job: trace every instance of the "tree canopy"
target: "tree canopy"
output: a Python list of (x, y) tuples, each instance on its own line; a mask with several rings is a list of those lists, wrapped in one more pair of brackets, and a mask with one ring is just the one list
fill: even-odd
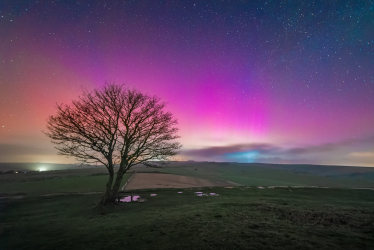
[[(95, 163), (102, 164), (108, 169), (109, 175), (105, 194), (101, 202), (103, 204), (114, 202), (124, 173), (133, 166), (151, 160), (166, 160), (171, 156), (176, 155), (181, 144), (175, 141), (178, 137), (177, 121), (170, 112), (164, 112), (166, 103), (161, 101), (157, 96), (150, 96), (133, 89), (126, 88), (125, 86), (106, 83), (103, 88), (90, 91), (84, 91), (83, 95), (69, 105), (57, 104), (57, 114), (49, 117), (47, 121), (47, 129), (46, 134), (56, 146), (59, 155), (74, 157), (80, 162), (90, 164)], [(116, 179), (114, 183), (114, 164), (119, 164)]]

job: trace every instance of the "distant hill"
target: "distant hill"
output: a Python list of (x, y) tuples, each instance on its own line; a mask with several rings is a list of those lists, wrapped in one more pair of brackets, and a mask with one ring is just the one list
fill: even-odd
[(215, 169), (217, 170), (221, 168), (240, 169), (240, 171), (245, 171), (253, 168), (260, 169), (270, 169), (279, 170), (295, 174), (308, 175), (313, 175), (339, 179), (363, 180), (374, 181), (374, 167), (343, 166), (329, 165), (322, 165), (300, 164), (278, 164), (256, 163), (245, 163), (223, 162), (213, 162), (181, 161), (176, 162), (170, 162), (169, 164), (165, 164), (163, 167), (178, 167), (185, 168), (208, 167), (212, 170)]
[(276, 169), (284, 170), (295, 173), (306, 174), (310, 174), (336, 178), (360, 179), (364, 179), (374, 181), (374, 167), (361, 167), (345, 166), (323, 165), (296, 164), (272, 164), (254, 163), (249, 164), (250, 165), (260, 167)]
[(17, 171), (38, 171), (43, 170), (41, 171), (60, 170), (74, 169), (95, 168), (104, 168), (104, 166), (88, 165), (66, 164), (43, 163), (0, 163), (0, 171), (4, 172), (12, 170)]
[(368, 176), (373, 180), (374, 174), (374, 167), (364, 167), (346, 166), (324, 165), (320, 165), (298, 164), (270, 164), (254, 163), (250, 165), (261, 167), (277, 169), (285, 170), (297, 173), (307, 173), (324, 176), (335, 177), (344, 177), (350, 178)]
[[(297, 164), (277, 164), (255, 163), (244, 163), (222, 162), (208, 162), (186, 161), (172, 161), (168, 162), (152, 162), (152, 165), (157, 165), (157, 168), (186, 168), (208, 167), (212, 170), (220, 168), (224, 168), (239, 169), (245, 171), (245, 169), (254, 167), (257, 168), (281, 170), (284, 171), (297, 174), (308, 174), (334, 178), (361, 179), (372, 181), (374, 181), (374, 167), (363, 167), (345, 166), (323, 165)], [(0, 163), (0, 171), (4, 172), (12, 170), (17, 171), (43, 171), (58, 170), (98, 168), (106, 168), (102, 165), (88, 165), (66, 164), (40, 163)], [(142, 164), (135, 166), (134, 171), (135, 169), (147, 167)]]

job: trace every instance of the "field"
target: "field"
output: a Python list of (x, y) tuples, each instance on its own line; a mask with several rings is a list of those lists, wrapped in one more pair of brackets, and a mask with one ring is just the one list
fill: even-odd
[[(132, 193), (146, 199), (144, 202), (121, 203), (114, 206), (99, 208), (95, 206), (104, 188), (107, 177), (103, 168), (85, 169), (73, 169), (65, 171), (31, 172), (20, 174), (0, 174), (0, 245), (0, 249), (113, 249), (117, 248), (136, 249), (374, 249), (374, 193), (371, 179), (372, 169), (339, 168), (333, 167), (323, 171), (292, 166), (268, 166), (245, 164), (195, 163), (182, 162), (166, 164), (159, 168), (135, 167), (123, 180), (123, 186), (131, 175), (143, 177), (139, 180), (130, 180), (128, 185)], [(205, 187), (183, 188), (183, 179), (187, 185), (218, 184), (231, 187)], [(302, 188), (297, 186), (318, 186), (330, 188)], [(195, 192), (203, 192), (207, 196), (197, 196)], [(147, 189), (156, 185), (160, 189)], [(232, 182), (242, 185), (233, 187)], [(279, 188), (270, 186), (291, 186)], [(210, 196), (212, 192), (219, 196)]]
[(132, 175), (130, 180), (124, 189), (125, 190), (149, 189), (160, 188), (178, 188), (201, 187), (226, 186), (236, 186), (237, 184), (232, 182), (224, 181), (215, 181), (198, 178), (171, 174), (151, 173), (136, 173)]
[[(103, 169), (76, 169), (74, 170), (46, 171), (47, 172), (31, 172), (15, 174), (4, 174), (0, 175), (0, 195), (13, 194), (35, 195), (36, 194), (67, 193), (96, 192), (102, 192), (108, 179), (107, 175)], [(123, 179), (124, 184), (131, 175), (130, 173), (126, 173)]]
[[(65, 195), (42, 197), (30, 197), (9, 202), (1, 208), (0, 218), (2, 230), (0, 249), (113, 249), (117, 248), (136, 249), (374, 249), (374, 198), (373, 191), (364, 190), (318, 189), (292, 189), (284, 188), (264, 189), (240, 187), (231, 189), (217, 188), (145, 190), (136, 193), (146, 198), (146, 202), (123, 203), (117, 206), (101, 209), (94, 208), (94, 201), (98, 199), (98, 195)], [(216, 192), (219, 196), (208, 196), (198, 197), (193, 193), (199, 190), (206, 193)], [(158, 196), (149, 196), (153, 193)]]
[(174, 174), (216, 181), (229, 181), (234, 182), (240, 185), (251, 186), (314, 186), (325, 187), (348, 188), (374, 188), (374, 168), (366, 168), (338, 166), (292, 165), (266, 164), (241, 164), (235, 163), (231, 164), (225, 163), (174, 162), (159, 168), (153, 169), (140, 166), (133, 168), (132, 172), (147, 172), (151, 170), (157, 172)]

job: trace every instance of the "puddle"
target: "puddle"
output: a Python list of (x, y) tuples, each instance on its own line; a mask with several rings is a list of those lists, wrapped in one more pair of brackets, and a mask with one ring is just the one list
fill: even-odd
[[(120, 202), (134, 202), (134, 201), (139, 202), (144, 202), (145, 200), (146, 199), (139, 197), (141, 196), (135, 195), (133, 196), (132, 197), (132, 201), (131, 200), (131, 196), (127, 196), (120, 199)], [(201, 192), (193, 192), (198, 196), (219, 196), (219, 194), (215, 193), (208, 193), (208, 194)], [(157, 194), (150, 194), (151, 197), (157, 196)], [(177, 192), (179, 193), (179, 194), (184, 192), (181, 191)]]
[(140, 196), (132, 196), (132, 201), (131, 200), (131, 196), (125, 196), (127, 197), (122, 197), (124, 198), (120, 199), (120, 202), (127, 202), (137, 201), (141, 201)]
[(194, 193), (198, 196), (219, 196), (219, 194), (213, 193), (205, 194), (202, 192), (196, 192)]
[(258, 186), (259, 189), (264, 189), (264, 187)]

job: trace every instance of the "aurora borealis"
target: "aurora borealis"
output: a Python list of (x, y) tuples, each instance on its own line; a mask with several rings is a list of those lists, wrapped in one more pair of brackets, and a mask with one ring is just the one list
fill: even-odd
[(75, 160), (57, 156), (53, 146), (42, 132), (46, 125), (46, 118), (55, 112), (55, 103), (69, 103), (80, 95), (83, 89), (89, 90), (100, 87), (107, 81), (123, 84), (161, 98), (168, 103), (167, 107), (179, 121), (182, 150), (177, 160), (186, 160), (324, 164), (374, 166), (374, 1), (368, 1), (117, 1), (18, 1), (5, 0), (0, 3), (0, 162), (34, 162), (67, 163)]

